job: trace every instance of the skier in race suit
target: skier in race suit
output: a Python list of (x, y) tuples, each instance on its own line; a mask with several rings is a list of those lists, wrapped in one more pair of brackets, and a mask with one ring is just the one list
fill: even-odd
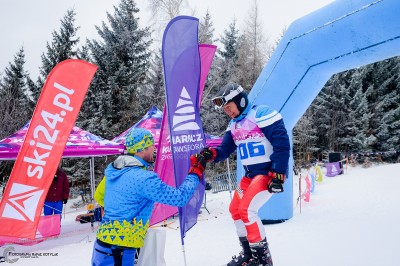
[(250, 105), (247, 94), (241, 86), (235, 83), (227, 83), (212, 100), (216, 108), (223, 108), (225, 112), (231, 119), (221, 144), (215, 148), (205, 148), (200, 152), (208, 162), (219, 162), (227, 158), (238, 148), (241, 162), (245, 169), (245, 175), (241, 180), (230, 204), (229, 210), (234, 221), (241, 246), (243, 250), (229, 262), (227, 266), (240, 265), (273, 265), (264, 227), (257, 211), (270, 199), (273, 194), (283, 192), (283, 186), (288, 168), (288, 163), (290, 152), (289, 138), (280, 113), (264, 105)]
[(145, 237), (149, 226), (150, 218), (155, 202), (176, 206), (184, 206), (193, 195), (204, 172), (206, 163), (204, 158), (200, 154), (190, 156), (190, 167), (185, 181), (177, 188), (172, 187), (164, 183), (155, 172), (146, 169), (154, 163), (154, 140), (152, 135), (147, 129), (136, 128), (127, 133), (126, 140), (127, 155), (120, 156), (105, 169), (104, 202), (104, 216), (98, 228), (92, 254), (92, 266), (99, 266), (112, 265), (116, 266), (127, 265), (134, 265), (134, 261), (136, 250), (144, 245)]

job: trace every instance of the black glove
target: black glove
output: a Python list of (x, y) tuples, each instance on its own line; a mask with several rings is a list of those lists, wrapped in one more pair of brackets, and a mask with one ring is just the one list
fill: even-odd
[(63, 204), (67, 204), (68, 200), (69, 199), (63, 199)]
[(202, 180), (204, 171), (205, 171), (206, 165), (206, 161), (204, 157), (200, 154), (195, 154), (190, 157), (190, 164), (191, 166), (189, 170), (189, 174), (196, 174), (199, 178), (200, 182)]
[(273, 172), (269, 171), (271, 172), (268, 172), (268, 176), (272, 177), (271, 181), (268, 185), (268, 191), (271, 193), (280, 193), (284, 191), (283, 186), (283, 184), (285, 180), (285, 174), (284, 174)]
[(215, 157), (216, 159), (217, 153), (216, 149), (207, 147), (205, 148), (203, 148), (200, 152), (201, 155), (205, 158), (206, 162), (210, 162), (214, 161)]

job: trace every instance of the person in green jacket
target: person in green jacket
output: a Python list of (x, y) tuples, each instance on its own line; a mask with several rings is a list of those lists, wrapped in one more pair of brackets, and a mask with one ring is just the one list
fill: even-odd
[(104, 199), (105, 187), (106, 179), (104, 176), (103, 178), (97, 187), (95, 191), (94, 198), (97, 203), (102, 207), (104, 207)]

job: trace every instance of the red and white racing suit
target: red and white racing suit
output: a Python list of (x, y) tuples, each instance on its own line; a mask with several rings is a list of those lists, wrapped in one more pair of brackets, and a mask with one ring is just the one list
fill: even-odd
[(232, 200), (229, 209), (235, 224), (237, 231), (238, 237), (246, 237), (250, 243), (255, 243), (261, 241), (266, 237), (264, 228), (261, 220), (258, 214), (258, 210), (269, 200), (272, 195), (268, 190), (268, 185), (272, 179), (267, 175), (269, 171), (286, 174), (288, 167), (288, 163), (290, 152), (290, 147), (289, 138), (281, 116), (277, 111), (271, 109), (267, 106), (262, 105), (260, 106), (249, 106), (238, 118), (231, 120), (222, 143), (216, 148), (217, 152), (217, 156), (214, 161), (217, 162), (228, 158), (231, 153), (238, 149), (241, 162), (246, 171), (245, 175), (241, 180)]

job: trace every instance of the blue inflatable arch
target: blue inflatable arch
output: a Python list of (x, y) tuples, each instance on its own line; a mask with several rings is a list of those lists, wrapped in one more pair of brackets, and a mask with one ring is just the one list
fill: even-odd
[[(293, 128), (328, 80), (333, 74), (400, 55), (400, 0), (337, 0), (329, 5), (293, 22), (288, 29), (268, 63), (263, 70), (253, 87), (249, 95), (251, 103), (268, 105), (282, 113), (288, 131), (291, 137)], [(274, 195), (271, 199), (259, 212), (260, 216), (263, 220), (281, 220), (290, 219), (293, 215), (293, 184), (292, 171), (290, 171), (289, 178), (285, 185), (285, 193)], [(290, 157), (290, 170), (293, 164), (293, 156)], [(243, 172), (239, 171), (238, 176), (242, 176)]]

